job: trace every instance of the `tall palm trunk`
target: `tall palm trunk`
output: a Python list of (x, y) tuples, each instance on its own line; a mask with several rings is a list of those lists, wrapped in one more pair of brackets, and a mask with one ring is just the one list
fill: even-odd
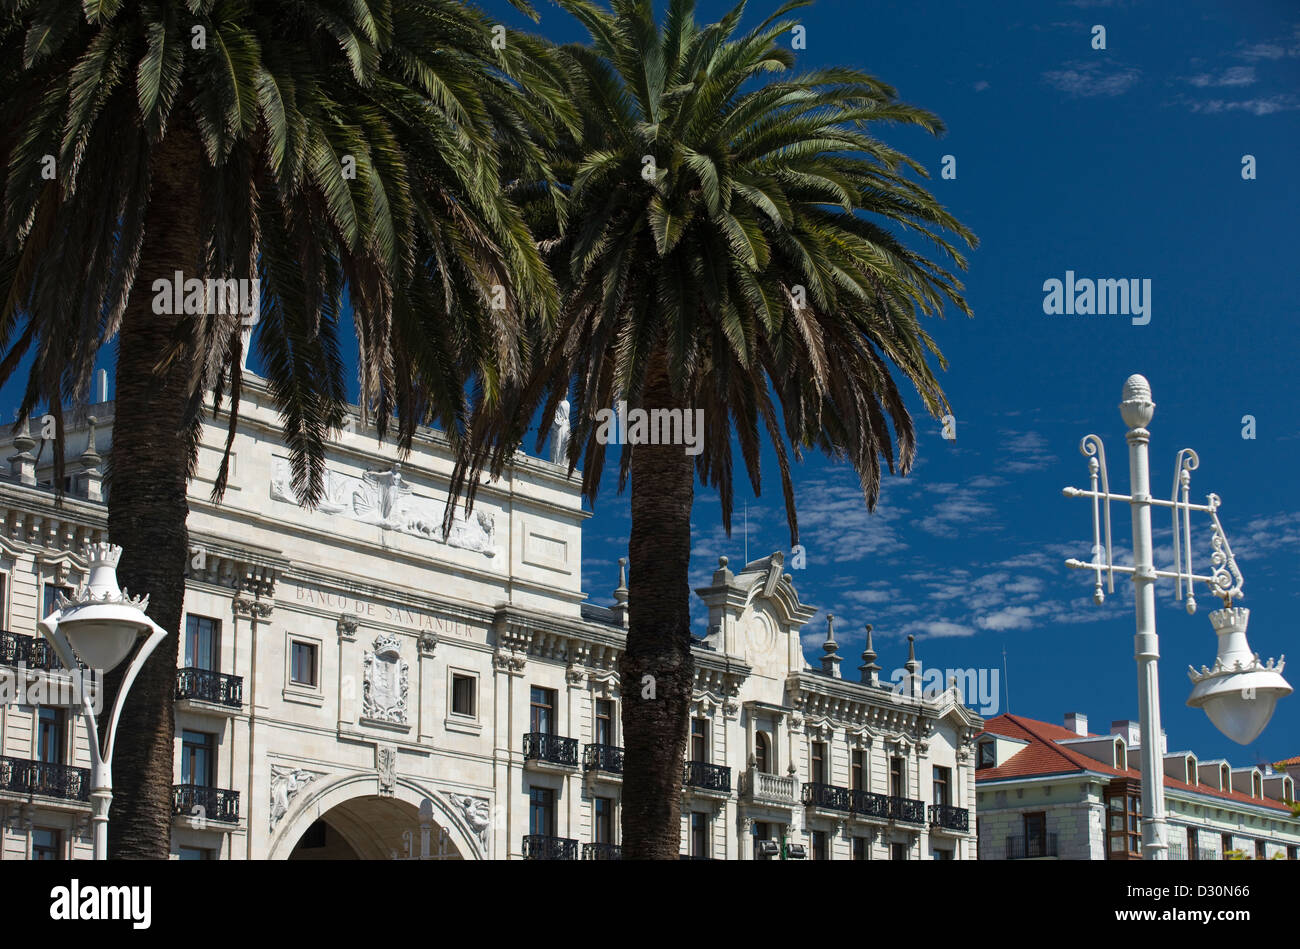
[[(694, 676), (690, 651), (689, 584), (690, 527), (694, 485), (693, 459), (682, 445), (641, 445), (635, 446), (631, 466), (631, 528), (629, 544), (629, 634), (621, 668), (625, 757), (622, 799), (623, 856), (627, 859), (677, 859), (680, 849), (681, 792), (688, 712)], [(662, 354), (648, 366), (642, 408), (683, 408), (671, 391)]]
[[(199, 275), (199, 173), (203, 150), (188, 110), (178, 110), (163, 142), (154, 153), (145, 237), (135, 283), (119, 332), (108, 519), (110, 540), (124, 548), (118, 570), (120, 582), (132, 595), (149, 594), (149, 616), (171, 634), (156, 650), (133, 686), (121, 718), (113, 768), (114, 794), (109, 823), (109, 856), (116, 858), (166, 859), (169, 853), (174, 750), (174, 697), (187, 549), (187, 439), (184, 420), (192, 361), (185, 350), (164, 369), (159, 358), (175, 346), (177, 326), (183, 315), (154, 313), (152, 281), (181, 271), (187, 278)], [(110, 694), (115, 694), (121, 671), (108, 681)]]

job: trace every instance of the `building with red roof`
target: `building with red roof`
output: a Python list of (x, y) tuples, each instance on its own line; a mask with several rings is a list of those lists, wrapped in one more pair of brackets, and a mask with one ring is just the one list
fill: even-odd
[[(976, 795), (978, 854), (981, 859), (1139, 859), (1141, 855), (1141, 778), (1138, 755), (1140, 734), (1136, 721), (1113, 721), (1108, 735), (1089, 732), (1086, 715), (1067, 714), (1064, 727), (1007, 713), (988, 720), (977, 738)], [(1295, 800), (1295, 775), (1270, 767), (1232, 767), (1225, 759), (1201, 760), (1191, 751), (1169, 752), (1161, 735), (1170, 859), (1222, 859), (1231, 851), (1243, 852), (1246, 857), (1300, 859), (1300, 818), (1286, 802)]]

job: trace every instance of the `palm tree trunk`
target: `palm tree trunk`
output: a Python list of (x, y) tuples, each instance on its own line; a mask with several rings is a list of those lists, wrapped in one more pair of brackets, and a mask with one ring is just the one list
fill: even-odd
[[(109, 824), (109, 857), (166, 859), (169, 855), (174, 751), (174, 699), (179, 637), (185, 587), (188, 457), (184, 418), (192, 363), (186, 352), (160, 370), (159, 357), (174, 345), (176, 328), (184, 315), (154, 313), (152, 281), (181, 271), (186, 277), (199, 276), (199, 178), (202, 147), (188, 110), (179, 108), (165, 139), (154, 153), (146, 232), (135, 283), (118, 336), (115, 411), (109, 477), (108, 523), (110, 540), (124, 549), (117, 572), (122, 586), (134, 595), (149, 594), (148, 615), (171, 635), (158, 647), (132, 687), (121, 718), (113, 768), (114, 792)], [(109, 695), (116, 693), (121, 671), (107, 681)]]
[[(677, 859), (680, 852), (681, 790), (688, 715), (694, 676), (690, 647), (689, 584), (690, 527), (694, 485), (694, 462), (682, 445), (637, 445), (632, 456), (629, 603), (629, 629), (626, 651), (621, 662), (625, 759), (622, 798), (622, 852), (625, 859)], [(662, 354), (648, 366), (642, 408), (682, 408), (671, 392)]]

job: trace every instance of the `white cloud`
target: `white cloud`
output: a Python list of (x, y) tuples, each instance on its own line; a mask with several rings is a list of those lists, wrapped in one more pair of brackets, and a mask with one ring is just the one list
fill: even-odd
[(1108, 67), (1100, 62), (1076, 62), (1066, 63), (1064, 69), (1044, 72), (1043, 77), (1050, 85), (1074, 97), (1117, 96), (1126, 93), (1139, 79), (1141, 71), (1132, 67)]
[(1255, 71), (1254, 67), (1246, 66), (1235, 66), (1227, 69), (1217, 76), (1209, 73), (1203, 73), (1187, 78), (1190, 84), (1199, 88), (1214, 87), (1229, 87), (1251, 85), (1256, 81)]

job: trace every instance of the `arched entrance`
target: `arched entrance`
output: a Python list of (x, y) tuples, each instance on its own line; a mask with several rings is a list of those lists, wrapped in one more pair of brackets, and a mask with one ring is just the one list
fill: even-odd
[(276, 829), (268, 855), (270, 859), (319, 860), (360, 859), (387, 859), (421, 853), (421, 830), (420, 803), (427, 802), (430, 853), (437, 854), (442, 840), (445, 859), (483, 858), (482, 842), (466, 828), (462, 818), (446, 804), (441, 793), (400, 779), (390, 792), (381, 794), (375, 777), (351, 776), (318, 786), (310, 784), (301, 801), (295, 800), (286, 817)]

